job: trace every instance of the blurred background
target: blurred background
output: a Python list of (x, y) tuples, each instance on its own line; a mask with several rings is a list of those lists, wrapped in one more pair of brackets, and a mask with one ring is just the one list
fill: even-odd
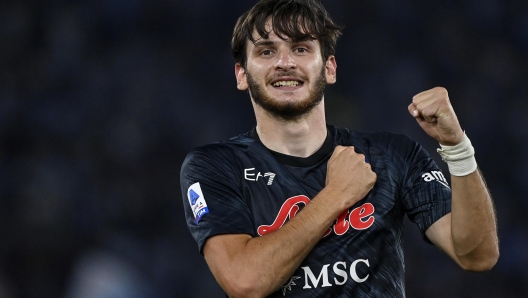
[[(256, 2), (247, 0), (159, 0), (70, 1), (62, 0), (3, 0), (0, 7), (0, 297), (12, 298), (25, 297), (105, 298), (124, 297), (223, 297), (221, 290), (210, 273), (185, 224), (178, 174), (185, 154), (198, 145), (223, 140), (251, 129), (256, 124), (248, 95), (237, 91), (229, 43), (236, 18)], [(440, 251), (422, 241), (417, 228), (407, 220), (406, 249), (407, 297), (528, 297), (528, 157), (528, 2), (524, 0), (466, 0), (460, 1), (376, 0), (372, 1), (322, 0), (337, 23), (347, 26), (337, 48), (338, 83), (326, 89), (327, 122), (358, 130), (386, 130), (406, 134), (420, 142), (447, 171), (434, 152), (437, 145), (424, 134), (406, 110), (413, 95), (436, 86), (446, 87), (462, 125), (476, 147), (476, 157), (494, 197), (498, 218), (501, 252), (499, 263), (489, 272), (477, 274), (462, 271)]]

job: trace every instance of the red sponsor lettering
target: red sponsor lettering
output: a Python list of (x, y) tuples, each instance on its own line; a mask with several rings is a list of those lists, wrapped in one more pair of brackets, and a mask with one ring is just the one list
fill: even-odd
[[(350, 224), (353, 228), (357, 230), (361, 230), (369, 228), (374, 223), (375, 219), (372, 215), (374, 212), (374, 206), (370, 203), (366, 203), (361, 206), (354, 209), (350, 212), (349, 220)], [(366, 220), (362, 219), (366, 218)]]
[[(374, 214), (375, 208), (371, 203), (366, 203), (361, 206), (353, 209), (352, 211), (346, 210), (339, 215), (332, 227), (329, 228), (323, 236), (324, 237), (328, 236), (333, 230), (336, 235), (343, 235), (348, 231), (350, 227), (357, 230), (363, 230), (372, 226), (375, 220)], [(285, 201), (281, 207), (277, 216), (273, 223), (270, 225), (262, 225), (258, 227), (257, 231), (260, 236), (270, 233), (282, 227), (288, 219), (292, 219), (300, 209), (299, 204), (307, 205), (310, 201), (309, 198), (303, 195), (299, 195), (290, 198)]]
[(260, 236), (262, 236), (278, 229), (285, 223), (288, 218), (292, 218), (296, 215), (300, 208), (299, 208), (298, 204), (302, 203), (306, 205), (310, 202), (309, 198), (303, 195), (292, 197), (286, 200), (281, 207), (277, 216), (274, 222), (270, 225), (262, 225), (258, 227), (257, 231)]

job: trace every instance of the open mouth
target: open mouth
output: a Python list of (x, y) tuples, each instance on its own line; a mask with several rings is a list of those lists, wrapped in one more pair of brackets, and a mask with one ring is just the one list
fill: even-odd
[(294, 80), (281, 80), (279, 81), (273, 82), (272, 85), (274, 87), (295, 87), (300, 86), (304, 83), (303, 82)]

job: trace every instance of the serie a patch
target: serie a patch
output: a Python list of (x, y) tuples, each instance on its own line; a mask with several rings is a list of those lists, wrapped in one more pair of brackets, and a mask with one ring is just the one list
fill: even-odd
[(210, 212), (209, 211), (202, 191), (199, 182), (196, 182), (189, 187), (187, 193), (188, 199), (195, 218), (196, 223), (199, 223), (200, 219), (206, 214)]

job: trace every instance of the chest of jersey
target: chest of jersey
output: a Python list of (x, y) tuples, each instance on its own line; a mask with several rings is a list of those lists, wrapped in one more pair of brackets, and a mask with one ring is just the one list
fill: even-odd
[(191, 209), (186, 209), (187, 223), (200, 248), (207, 238), (218, 234), (241, 233), (264, 237), (286, 225), (312, 201), (325, 186), (327, 162), (336, 145), (354, 146), (357, 152), (363, 153), (377, 175), (375, 186), (366, 197), (347, 210), (343, 210), (319, 241), (302, 262), (282, 288), (271, 297), (404, 297), (404, 266), (402, 245), (403, 219), (405, 214), (420, 227), (422, 234), (436, 220), (449, 212), (450, 196), (449, 188), (431, 177), (439, 171), (434, 162), (417, 144), (401, 136), (388, 133), (374, 134), (358, 134), (343, 130), (329, 129), (333, 132), (329, 147), (307, 162), (300, 164), (271, 152), (260, 143), (246, 136), (242, 136), (225, 144), (206, 146), (191, 154), (182, 168), (182, 189), (188, 206), (190, 199), (188, 190), (199, 181), (211, 211), (198, 222)]
[[(281, 164), (269, 157), (265, 158), (252, 155), (242, 159), (243, 168), (241, 178), (242, 192), (253, 218), (254, 235), (262, 236), (279, 228), (292, 218), (305, 206), (325, 187), (327, 163), (329, 157), (312, 166), (304, 167), (298, 167)], [(378, 177), (375, 187), (365, 198), (349, 209), (342, 212), (326, 235), (341, 236), (346, 235), (353, 238), (363, 236), (370, 229), (385, 229), (384, 223), (402, 220), (398, 202), (397, 184), (391, 176), (386, 173), (383, 160), (374, 157), (370, 162)]]
[[(380, 266), (380, 252), (389, 246), (387, 241), (391, 242), (394, 254), (401, 254), (401, 234), (403, 226), (403, 213), (398, 202), (399, 194), (396, 178), (387, 173), (384, 159), (372, 156), (370, 162), (378, 177), (374, 189), (362, 200), (341, 214), (327, 231), (320, 241), (293, 275), (291, 282), (296, 283), (281, 289), (285, 292), (293, 294), (297, 292), (312, 291), (319, 292), (324, 288), (335, 287), (336, 291), (342, 291), (344, 286), (356, 288), (369, 285), (366, 281), (375, 277), (373, 268)], [(297, 167), (281, 164), (271, 159), (252, 155), (242, 161), (244, 166), (241, 184), (243, 188), (243, 195), (253, 218), (254, 236), (262, 236), (281, 228), (308, 204), (325, 187), (327, 163), (329, 157), (314, 165), (306, 167)], [(395, 259), (396, 267), (402, 267), (402, 259)]]

